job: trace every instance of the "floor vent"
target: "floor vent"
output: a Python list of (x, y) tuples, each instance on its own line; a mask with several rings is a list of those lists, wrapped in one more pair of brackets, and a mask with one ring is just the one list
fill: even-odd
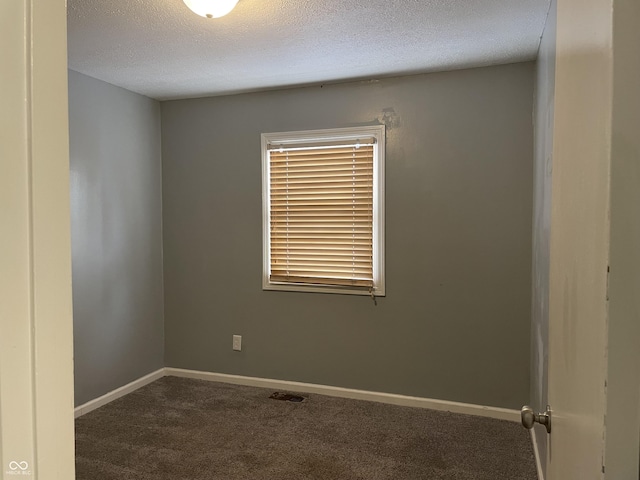
[(307, 399), (301, 395), (279, 392), (275, 392), (268, 398), (279, 400), (297, 403), (303, 402)]

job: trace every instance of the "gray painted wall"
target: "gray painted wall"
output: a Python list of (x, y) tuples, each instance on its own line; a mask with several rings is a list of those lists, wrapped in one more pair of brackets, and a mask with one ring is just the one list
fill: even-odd
[[(533, 136), (532, 111), (534, 64), (522, 64), (354, 83), (162, 103), (163, 196), (166, 366), (331, 385), (514, 408), (518, 408), (529, 399), (530, 346)], [(387, 297), (379, 299), (377, 308), (368, 297), (261, 291), (262, 246), (260, 133), (387, 123), (386, 238)], [(232, 352), (232, 334), (243, 334), (243, 352)]]
[[(534, 120), (534, 201), (533, 229), (532, 304), (531, 395), (531, 405), (537, 412), (545, 411), (548, 403), (548, 362), (550, 245), (552, 168), (554, 113), (554, 99), (556, 50), (557, 2), (553, 0), (541, 42), (536, 68)], [(542, 465), (546, 465), (547, 445), (547, 432), (543, 426), (536, 425), (536, 438)]]
[(70, 175), (71, 203), (75, 375), (75, 401), (77, 406), (164, 366), (161, 204), (160, 106), (158, 102), (69, 70)]

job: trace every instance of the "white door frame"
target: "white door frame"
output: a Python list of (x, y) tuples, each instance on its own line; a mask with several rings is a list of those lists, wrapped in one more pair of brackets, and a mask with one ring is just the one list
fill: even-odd
[(65, 0), (5, 0), (0, 3), (0, 121), (0, 374), (0, 478), (75, 479), (74, 456), (72, 323), (68, 143), (68, 119)]

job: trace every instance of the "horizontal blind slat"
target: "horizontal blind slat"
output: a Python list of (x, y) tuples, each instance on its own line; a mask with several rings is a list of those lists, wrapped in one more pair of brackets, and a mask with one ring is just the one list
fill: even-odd
[(276, 181), (272, 181), (272, 190), (287, 190), (306, 189), (312, 187), (319, 189), (330, 189), (350, 187), (356, 185), (362, 187), (370, 187), (371, 181), (371, 176), (366, 176), (354, 177), (356, 176), (340, 178), (338, 177), (325, 177), (321, 179), (316, 179), (307, 177), (303, 177), (299, 179), (290, 179), (282, 182)]
[(298, 265), (299, 264), (320, 264), (325, 261), (327, 265), (335, 263), (337, 265), (351, 265), (355, 266), (362, 265), (366, 265), (371, 263), (370, 255), (365, 254), (359, 255), (323, 255), (313, 255), (287, 254), (280, 255), (274, 255), (273, 258), (274, 264)]
[(276, 252), (285, 251), (289, 248), (294, 249), (305, 248), (322, 250), (323, 249), (330, 249), (341, 250), (345, 248), (354, 249), (364, 248), (371, 249), (372, 247), (372, 243), (365, 239), (357, 240), (349, 243), (337, 241), (332, 242), (322, 239), (317, 239), (311, 238), (302, 240), (294, 238), (289, 238), (286, 246), (276, 246), (271, 249)]
[(292, 256), (295, 256), (303, 258), (312, 255), (307, 255), (306, 252), (310, 252), (314, 257), (321, 258), (331, 258), (342, 257), (347, 258), (370, 259), (371, 255), (371, 249), (366, 247), (354, 248), (323, 248), (315, 249), (310, 247), (289, 249), (274, 249), (273, 254), (273, 258), (278, 259), (285, 259)]
[(346, 168), (338, 168), (330, 166), (318, 166), (306, 168), (296, 167), (288, 167), (274, 168), (270, 170), (269, 175), (270, 180), (274, 181), (299, 178), (304, 177), (316, 177), (320, 178), (327, 177), (349, 177), (355, 175), (366, 175), (373, 176), (374, 173), (369, 165), (363, 166), (354, 166)]
[(330, 268), (326, 268), (323, 266), (319, 266), (315, 267), (310, 265), (304, 268), (294, 269), (290, 269), (276, 268), (272, 271), (274, 275), (321, 277), (344, 278), (351, 278), (366, 279), (370, 278), (368, 269), (350, 269), (334, 267)]
[(309, 277), (303, 276), (271, 275), (269, 279), (273, 282), (308, 284), (318, 285), (335, 286), (362, 287), (365, 289), (371, 287), (373, 283), (372, 279), (364, 280), (341, 278), (325, 278), (310, 276)]

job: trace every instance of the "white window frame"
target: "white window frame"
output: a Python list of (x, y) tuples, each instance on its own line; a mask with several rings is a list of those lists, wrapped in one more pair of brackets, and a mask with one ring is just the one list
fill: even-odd
[[(261, 134), (262, 166), (263, 221), (263, 290), (311, 292), (360, 295), (385, 296), (385, 149), (385, 126), (381, 125), (371, 126), (289, 132), (265, 133)], [(373, 275), (374, 288), (372, 292), (359, 288), (275, 282), (270, 281), (270, 179), (269, 146), (280, 143), (293, 144), (325, 143), (334, 141), (341, 142), (352, 140), (356, 141), (364, 137), (375, 138), (376, 142), (374, 149), (373, 164)]]

